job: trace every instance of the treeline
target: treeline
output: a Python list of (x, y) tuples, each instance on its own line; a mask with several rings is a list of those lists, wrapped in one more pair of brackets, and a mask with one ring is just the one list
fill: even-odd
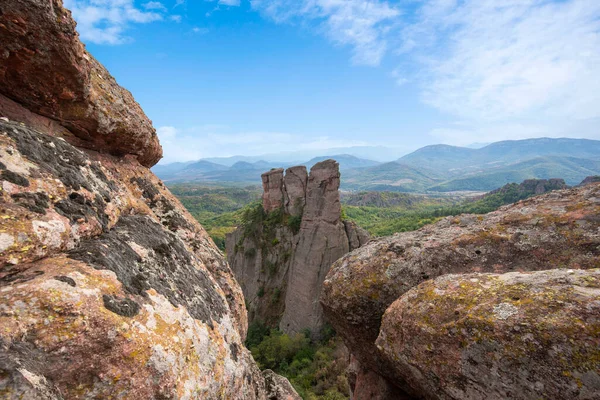
[[(443, 217), (458, 215), (464, 213), (483, 214), (495, 210), (501, 206), (519, 201), (535, 194), (535, 181), (531, 180), (520, 184), (513, 183), (475, 199), (460, 200), (456, 197), (446, 197), (406, 194), (367, 192), (352, 194), (343, 194), (343, 217), (353, 221), (366, 230), (373, 236), (386, 236), (398, 232), (412, 231), (435, 222)], [(273, 222), (274, 216), (267, 216), (260, 206), (261, 189), (257, 186), (242, 188), (210, 188), (187, 184), (170, 186), (172, 191), (199, 222), (204, 226), (219, 248), (225, 251), (225, 235), (240, 226), (250, 227), (255, 224)], [(295, 231), (299, 228), (300, 219), (282, 215), (281, 219)]]
[(424, 205), (408, 211), (402, 207), (391, 207), (387, 208), (369, 207), (343, 206), (344, 213), (349, 218), (368, 231), (372, 236), (386, 236), (398, 232), (403, 232), (416, 230), (427, 224), (433, 223), (446, 216), (453, 216), (466, 213), (477, 214), (484, 214), (495, 210), (503, 205), (510, 204), (535, 195), (534, 190), (523, 190), (523, 186), (518, 184), (509, 184), (496, 191), (485, 195), (473, 200), (464, 200), (458, 203), (446, 206)]
[(225, 250), (225, 235), (234, 230), (239, 223), (243, 210), (247, 205), (260, 199), (263, 190), (258, 186), (236, 187), (209, 187), (189, 183), (168, 186), (172, 193), (177, 196), (184, 206), (202, 225), (221, 250)]

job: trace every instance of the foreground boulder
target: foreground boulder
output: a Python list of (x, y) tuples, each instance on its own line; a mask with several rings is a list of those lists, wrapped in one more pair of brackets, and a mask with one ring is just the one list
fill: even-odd
[(284, 332), (296, 333), (309, 329), (316, 337), (324, 324), (321, 306), (315, 299), (319, 298), (323, 281), (332, 263), (343, 255), (367, 242), (368, 234), (352, 222), (342, 221), (339, 193), (340, 176), (338, 163), (333, 160), (326, 160), (314, 165), (309, 174), (304, 166), (297, 166), (286, 169), (274, 169), (262, 175), (263, 187), (262, 208), (258, 207), (248, 214), (244, 225), (227, 236), (226, 245), (229, 262), (237, 278), (241, 283), (248, 305), (251, 322), (258, 321), (272, 327), (279, 326)]
[(600, 269), (586, 271), (562, 269), (526, 273), (447, 275), (421, 284), (407, 293), (389, 307), (384, 316), (377, 343), (383, 358), (394, 367), (386, 372), (394, 380), (407, 382), (414, 394), (426, 399), (531, 399), (540, 398), (563, 399), (600, 399)]
[(101, 397), (122, 396), (135, 399), (159, 397), (181, 398), (210, 397), (217, 393), (242, 394), (243, 398), (261, 398), (265, 384), (252, 358), (242, 343), (247, 326), (242, 294), (222, 256), (208, 236), (155, 177), (135, 160), (119, 160), (108, 155), (84, 153), (62, 140), (45, 135), (14, 123), (0, 121), (0, 172), (2, 179), (2, 206), (0, 218), (0, 326), (0, 356), (3, 379), (1, 385), (9, 399), (27, 395), (41, 382), (52, 391), (72, 399), (92, 392)]
[[(247, 316), (242, 292), (223, 256), (208, 235), (148, 168), (160, 158), (160, 146), (150, 122), (128, 92), (118, 86), (103, 68), (86, 53), (74, 30), (75, 24), (59, 0), (37, 1), (7, 0), (0, 4), (0, 216), (0, 397), (10, 399), (80, 399), (103, 398), (150, 399), (267, 399), (266, 381), (243, 343), (247, 329)], [(275, 377), (280, 387), (284, 387), (285, 378)]]
[[(363, 366), (384, 376), (390, 367), (388, 361), (379, 356), (375, 342), (380, 333), (381, 320), (384, 313), (393, 302), (422, 282), (447, 274), (480, 272), (501, 273), (516, 271), (531, 271), (558, 268), (587, 269), (600, 266), (600, 184), (591, 184), (583, 187), (554, 192), (507, 206), (484, 216), (466, 215), (445, 218), (439, 222), (416, 231), (375, 240), (343, 257), (333, 265), (324, 284), (322, 299), (325, 315)], [(410, 391), (410, 385), (398, 380), (393, 384)], [(435, 357), (431, 362), (443, 362)]]
[[(7, 0), (0, 3), (0, 93), (37, 114), (51, 118), (67, 128), (78, 140), (78, 145), (118, 155), (135, 154), (142, 165), (150, 167), (161, 158), (162, 151), (154, 128), (130, 92), (120, 87), (106, 69), (91, 56), (79, 40), (70, 11), (62, 7), (62, 0)], [(7, 109), (7, 99), (0, 97), (0, 109)], [(17, 117), (3, 113), (5, 117)]]

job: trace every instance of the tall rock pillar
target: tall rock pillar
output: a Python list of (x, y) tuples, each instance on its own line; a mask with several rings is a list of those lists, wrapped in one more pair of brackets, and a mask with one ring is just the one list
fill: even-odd
[(318, 333), (323, 324), (323, 315), (319, 299), (323, 282), (331, 264), (349, 251), (349, 243), (344, 224), (341, 220), (341, 207), (339, 195), (340, 176), (338, 163), (333, 160), (327, 160), (313, 166), (308, 177), (306, 196), (298, 243), (295, 249), (289, 273), (287, 294), (285, 304), (285, 310), (279, 327), (286, 332), (299, 332), (305, 329), (309, 328), (314, 336)]

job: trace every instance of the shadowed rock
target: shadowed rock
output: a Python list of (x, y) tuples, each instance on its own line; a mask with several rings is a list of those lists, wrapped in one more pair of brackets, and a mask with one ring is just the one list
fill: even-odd
[(275, 373), (271, 370), (268, 369), (261, 372), (264, 377), (266, 389), (266, 396), (268, 400), (301, 400), (301, 398), (287, 379)]

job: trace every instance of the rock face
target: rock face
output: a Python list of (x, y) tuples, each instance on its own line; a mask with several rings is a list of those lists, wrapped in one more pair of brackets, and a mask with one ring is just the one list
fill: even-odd
[(600, 176), (598, 175), (594, 175), (596, 176), (589, 176), (584, 179), (579, 185), (580, 186), (584, 186), (588, 184), (599, 182), (600, 182)]
[(527, 273), (447, 275), (419, 285), (391, 305), (384, 315), (379, 337), (376, 342), (384, 358), (392, 365), (395, 381), (405, 380), (417, 394), (428, 399), (466, 399), (470, 398), (501, 399), (514, 398), (591, 399), (600, 397), (600, 269), (586, 270), (552, 270)]
[(267, 399), (272, 400), (301, 400), (301, 397), (297, 393), (288, 380), (282, 377), (271, 370), (267, 369), (267, 370), (262, 371), (265, 380), (266, 388), (266, 393)]
[(238, 229), (227, 237), (226, 245), (229, 262), (242, 288), (250, 309), (250, 321), (257, 320), (293, 333), (308, 329), (317, 335), (323, 324), (321, 307), (318, 302), (323, 280), (332, 263), (350, 250), (357, 248), (368, 241), (367, 233), (350, 222), (341, 220), (341, 208), (339, 198), (339, 166), (334, 160), (327, 160), (313, 166), (309, 175), (303, 166), (289, 168), (283, 173), (283, 169), (275, 169), (263, 174), (263, 203), (254, 222)]
[[(500, 347), (512, 345), (499, 333), (506, 327), (495, 320), (486, 325), (474, 314), (457, 307), (438, 308), (452, 292), (436, 291), (436, 285), (447, 281), (428, 281), (447, 274), (492, 273), (497, 274), (554, 269), (590, 269), (600, 267), (600, 184), (592, 184), (582, 187), (553, 192), (505, 207), (484, 216), (468, 215), (449, 217), (415, 232), (409, 232), (375, 240), (338, 260), (332, 267), (325, 282), (321, 300), (327, 317), (361, 365), (368, 370), (376, 373), (415, 398), (452, 399), (480, 398), (482, 391), (502, 398), (503, 391), (482, 380), (473, 382), (467, 391), (472, 373), (485, 373), (490, 364), (482, 365), (469, 372), (467, 361), (453, 366), (452, 377), (441, 370), (449, 363), (443, 348), (451, 338), (441, 339), (433, 331), (429, 332), (427, 359), (423, 364), (401, 361), (414, 356), (407, 347), (428, 336), (422, 332), (420, 338), (410, 337), (436, 320), (440, 329), (456, 327), (458, 323), (443, 318), (451, 315), (465, 324), (463, 331), (447, 331), (457, 339), (456, 344), (469, 345), (487, 331), (495, 344), (488, 348), (487, 357), (502, 357)], [(539, 398), (592, 398), (585, 393), (593, 393), (596, 376), (588, 371), (598, 371), (600, 359), (589, 352), (580, 354), (579, 377), (569, 381), (579, 389), (577, 396), (552, 396), (567, 383), (554, 375), (540, 381)], [(507, 299), (488, 293), (479, 297), (486, 307), (512, 311), (529, 291), (550, 289), (553, 284), (550, 275), (532, 276), (538, 288), (533, 283), (507, 305)], [(520, 368), (503, 370), (505, 383), (512, 379), (515, 398), (532, 398), (519, 393), (534, 393), (523, 388), (516, 390), (524, 383), (513, 374), (532, 376), (537, 364), (525, 362), (528, 356), (554, 362), (553, 354), (536, 355), (540, 348), (535, 345), (525, 357)], [(512, 331), (513, 340), (527, 341), (531, 334), (535, 339), (547, 334), (550, 338), (545, 343), (563, 343), (550, 328), (539, 325), (532, 331), (522, 327)], [(583, 306), (576, 303), (575, 297), (566, 297), (559, 324), (577, 326)], [(567, 350), (575, 353), (579, 347), (600, 340), (600, 331), (586, 332), (587, 337), (571, 336), (575, 343)], [(412, 293), (420, 293), (428, 287), (432, 298), (428, 304), (417, 303)], [(591, 292), (585, 307), (594, 307), (597, 288), (580, 289)], [(567, 280), (562, 290), (579, 291), (578, 285)], [(577, 272), (581, 278), (595, 280), (596, 272)], [(461, 293), (466, 297), (478, 298), (480, 288)], [(453, 281), (467, 283), (467, 277), (453, 277)], [(558, 382), (556, 387), (546, 384), (553, 378)], [(545, 306), (540, 304), (539, 312), (544, 315)], [(462, 392), (453, 390), (460, 385), (462, 381)], [(429, 315), (422, 307), (431, 307)], [(424, 380), (430, 381), (429, 386), (422, 384)], [(546, 372), (557, 374), (556, 369)], [(528, 314), (520, 316), (525, 321)], [(407, 312), (410, 307), (415, 314)]]
[[(80, 139), (79, 145), (117, 155), (132, 154), (137, 156), (141, 164), (148, 167), (153, 165), (161, 158), (162, 152), (155, 130), (150, 121), (128, 91), (119, 86), (107, 70), (90, 55), (80, 41), (70, 12), (62, 7), (62, 0), (33, 0), (29, 1), (7, 0), (0, 5), (0, 85), (2, 94), (35, 113), (55, 120)], [(4, 115), (5, 117), (17, 119), (14, 115)]]
[(509, 190), (513, 187), (516, 187), (519, 194), (532, 195), (538, 195), (555, 190), (566, 189), (568, 187), (563, 179), (552, 178), (554, 179), (528, 179), (519, 184), (514, 183), (508, 184), (498, 189), (492, 191), (487, 194), (488, 195), (499, 193), (503, 193)]
[(86, 54), (74, 30), (75, 24), (59, 1), (10, 0), (0, 3), (0, 103), (0, 365), (0, 397), (10, 399), (89, 399), (94, 398), (169, 399), (267, 399), (265, 380), (243, 343), (247, 328), (247, 317), (242, 292), (222, 254), (202, 228), (145, 165), (152, 165), (160, 156), (160, 148), (152, 127), (129, 93), (117, 86), (104, 69)]
[(274, 169), (261, 175), (263, 186), (263, 209), (268, 213), (281, 208), (284, 202), (283, 195), (283, 180), (284, 170), (280, 168), (278, 169)]

